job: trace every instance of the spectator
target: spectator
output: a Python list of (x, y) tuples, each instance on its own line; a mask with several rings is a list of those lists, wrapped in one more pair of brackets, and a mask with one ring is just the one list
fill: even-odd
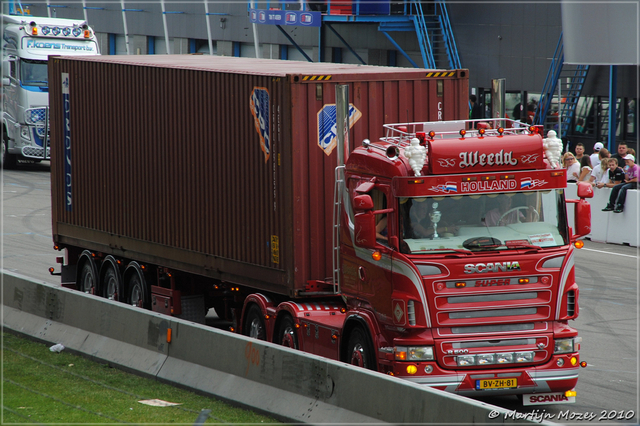
[(626, 198), (626, 194), (629, 189), (637, 189), (638, 176), (640, 175), (640, 166), (635, 164), (635, 158), (632, 154), (627, 154), (624, 159), (629, 168), (625, 175), (624, 181), (614, 186), (612, 189), (608, 205), (601, 211), (609, 211), (613, 210), (614, 213), (623, 213)]
[(602, 160), (607, 162), (609, 167), (608, 171), (605, 173), (606, 181), (598, 183), (596, 187), (601, 188), (605, 187), (612, 188), (624, 181), (625, 176), (624, 171), (618, 165), (617, 159), (611, 158), (607, 159), (609, 160)]
[(591, 165), (595, 168), (600, 162), (599, 151), (604, 148), (604, 146), (601, 142), (597, 142), (594, 146), (593, 148), (594, 152), (590, 155)]
[(584, 128), (584, 120), (583, 118), (579, 118), (577, 121), (575, 129), (576, 134), (577, 133), (583, 133), (585, 129)]
[(575, 147), (575, 157), (578, 162), (580, 162), (583, 156), (584, 156), (585, 148), (583, 144), (582, 143), (578, 143)]
[(566, 175), (567, 173), (567, 182), (576, 182), (580, 175), (580, 164), (576, 161), (575, 156), (570, 152), (568, 152), (563, 155), (562, 159), (562, 163), (563, 167), (567, 170)]
[[(476, 95), (471, 94), (469, 98), (469, 118), (473, 120), (477, 119), (481, 119), (483, 118), (482, 109), (480, 105), (481, 104), (478, 104)], [(473, 128), (476, 128), (476, 123), (473, 123)]]
[(583, 155), (583, 156), (579, 162), (580, 162), (580, 174), (578, 180), (579, 181), (584, 182), (588, 182), (590, 181), (591, 173), (593, 169), (591, 165), (590, 158), (589, 156)]
[(518, 121), (520, 121), (521, 115), (522, 106), (521, 102), (518, 102), (514, 107), (512, 112), (513, 120)]
[(598, 153), (598, 163), (595, 167), (594, 165), (590, 180), (593, 186), (597, 186), (600, 182), (604, 183), (608, 183), (608, 162), (610, 155), (609, 151), (605, 148), (601, 148)]
[(627, 154), (627, 152), (628, 148), (626, 143), (624, 142), (620, 142), (617, 149), (617, 153), (612, 156), (612, 158), (615, 158), (618, 162), (619, 167), (624, 168), (625, 164), (625, 162), (624, 158)]

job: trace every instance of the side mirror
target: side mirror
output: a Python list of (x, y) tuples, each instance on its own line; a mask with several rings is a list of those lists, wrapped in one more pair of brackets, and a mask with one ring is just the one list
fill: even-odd
[(372, 249), (376, 247), (376, 235), (375, 216), (370, 208), (369, 211), (355, 214), (355, 222), (354, 226), (355, 242), (357, 246), (364, 248)]
[(374, 205), (371, 196), (367, 194), (362, 194), (354, 197), (353, 205), (355, 212), (360, 212), (369, 211), (373, 209)]
[(572, 240), (576, 240), (581, 237), (587, 235), (591, 232), (591, 207), (589, 203), (583, 199), (579, 199), (575, 204), (574, 209), (574, 217), (575, 233), (572, 237)]
[(589, 198), (593, 198), (594, 194), (592, 185), (590, 183), (584, 182), (578, 182), (577, 185), (577, 195), (580, 199)]
[(10, 79), (7, 77), (3, 77), (2, 80), (2, 86), (10, 86)]

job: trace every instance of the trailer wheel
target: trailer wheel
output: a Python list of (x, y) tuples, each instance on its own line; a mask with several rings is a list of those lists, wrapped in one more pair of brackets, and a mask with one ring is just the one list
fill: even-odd
[(261, 340), (266, 340), (266, 328), (261, 310), (257, 305), (251, 305), (247, 313), (244, 323), (243, 334), (250, 337)]
[(118, 269), (116, 260), (112, 256), (108, 256), (103, 263), (101, 274), (101, 286), (103, 290), (102, 294), (105, 298), (116, 301), (120, 301), (124, 299), (122, 278)]
[(278, 334), (278, 340), (274, 343), (278, 343), (283, 346), (288, 347), (294, 349), (299, 349), (298, 340), (297, 336), (294, 322), (291, 316), (285, 315), (282, 319), (279, 327)]
[(135, 307), (148, 308), (150, 307), (150, 302), (149, 289), (142, 270), (140, 266), (135, 262), (131, 262), (127, 267), (125, 272), (127, 293), (127, 303)]
[(372, 345), (364, 330), (360, 327), (356, 327), (351, 332), (348, 345), (347, 356), (347, 362), (353, 365), (372, 370), (376, 369), (373, 353)]
[(98, 279), (98, 270), (93, 256), (91, 252), (85, 249), (80, 256), (79, 261), (79, 265), (81, 265), (79, 274), (77, 278), (76, 286), (78, 290), (88, 294), (99, 294), (98, 289), (99, 282)]

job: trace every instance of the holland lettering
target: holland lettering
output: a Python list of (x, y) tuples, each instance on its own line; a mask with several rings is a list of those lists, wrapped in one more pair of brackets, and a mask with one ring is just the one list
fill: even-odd
[(468, 192), (491, 191), (497, 191), (512, 190), (517, 189), (517, 183), (513, 178), (508, 180), (492, 181), (484, 181), (462, 182), (461, 185), (461, 192)]
[(473, 152), (462, 152), (458, 155), (461, 159), (459, 165), (461, 168), (472, 167), (478, 165), (483, 166), (506, 165), (510, 165), (514, 166), (518, 164), (518, 159), (512, 158), (513, 152), (504, 152), (504, 149), (497, 153), (481, 154), (477, 151)]

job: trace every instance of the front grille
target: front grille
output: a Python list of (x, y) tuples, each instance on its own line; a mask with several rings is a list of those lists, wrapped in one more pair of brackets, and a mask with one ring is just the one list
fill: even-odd
[(487, 368), (495, 368), (499, 366), (504, 366), (546, 362), (552, 354), (554, 347), (553, 340), (547, 335), (535, 334), (531, 336), (510, 338), (505, 336), (497, 339), (470, 339), (454, 340), (444, 339), (438, 342), (436, 346), (437, 355), (446, 368), (475, 367), (483, 366)]
[(488, 333), (500, 333), (518, 331), (523, 331), (534, 330), (534, 323), (522, 323), (520, 324), (509, 324), (478, 326), (456, 327), (451, 327), (451, 333), (455, 334)]
[[(43, 148), (41, 147), (27, 146), (22, 148), (22, 154), (24, 157), (38, 159), (43, 159)], [(51, 148), (47, 147), (47, 152), (46, 159), (50, 159), (50, 149)]]
[(450, 297), (446, 300), (451, 304), (464, 303), (496, 302), (494, 301), (522, 300), (535, 299), (539, 296), (537, 292), (524, 292), (522, 293), (511, 293), (479, 295), (467, 296), (462, 296)]
[(492, 318), (508, 316), (516, 316), (533, 315), (537, 313), (537, 308), (522, 308), (520, 309), (487, 310), (472, 311), (456, 312), (452, 312), (448, 315), (450, 319), (484, 318)]

